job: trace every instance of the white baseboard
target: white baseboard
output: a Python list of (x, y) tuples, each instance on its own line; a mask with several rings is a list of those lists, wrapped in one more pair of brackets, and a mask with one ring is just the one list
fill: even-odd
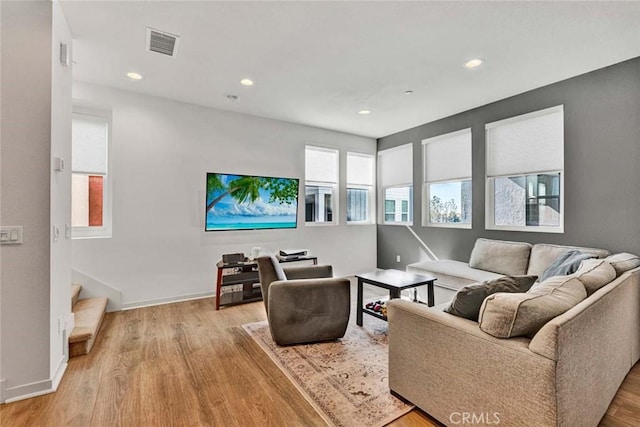
[(0, 403), (10, 403), (39, 396), (51, 393), (56, 391), (63, 376), (67, 368), (67, 364), (64, 357), (62, 357), (54, 375), (51, 379), (40, 381), (8, 388), (6, 388), (6, 380), (0, 380)]
[(139, 308), (173, 303), (207, 298), (214, 297), (216, 293), (213, 291), (209, 291), (207, 292), (197, 293), (171, 297), (161, 298), (149, 300), (137, 301), (125, 303), (122, 304), (121, 310), (129, 310)]
[(60, 360), (58, 367), (54, 376), (52, 379), (52, 389), (55, 391), (58, 387), (63, 376), (66, 371), (68, 365), (66, 360), (66, 356), (64, 355), (63, 355)]
[(9, 403), (34, 397), (54, 392), (55, 391), (52, 386), (52, 379), (40, 381), (8, 388), (5, 391), (5, 403)]

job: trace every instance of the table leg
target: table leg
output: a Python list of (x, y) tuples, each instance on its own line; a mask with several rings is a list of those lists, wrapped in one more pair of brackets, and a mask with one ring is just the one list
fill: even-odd
[(217, 274), (216, 293), (215, 309), (219, 311), (220, 303), (222, 275), (223, 268), (222, 270), (222, 268), (218, 268)]
[(358, 278), (357, 291), (357, 300), (356, 321), (357, 326), (363, 326), (363, 282), (361, 278)]
[(390, 299), (396, 299), (401, 297), (401, 291), (398, 289), (390, 289), (389, 291)]
[(434, 302), (434, 281), (430, 281), (427, 285), (428, 291), (427, 289), (428, 296), (427, 294), (428, 299), (427, 304), (429, 307), (433, 307), (435, 305)]

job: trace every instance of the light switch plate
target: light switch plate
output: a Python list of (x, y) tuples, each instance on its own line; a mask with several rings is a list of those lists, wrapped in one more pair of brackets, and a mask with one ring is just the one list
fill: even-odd
[(0, 244), (4, 245), (21, 244), (23, 243), (23, 226), (0, 226)]

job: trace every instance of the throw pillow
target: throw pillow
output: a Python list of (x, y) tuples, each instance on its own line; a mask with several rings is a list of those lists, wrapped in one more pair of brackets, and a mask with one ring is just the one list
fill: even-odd
[(590, 295), (616, 278), (616, 272), (613, 266), (603, 259), (589, 259), (582, 262), (579, 268), (573, 276), (580, 280), (584, 285), (588, 295)]
[(628, 253), (618, 253), (620, 254), (615, 254), (608, 257), (605, 260), (611, 264), (615, 270), (618, 277), (625, 272), (640, 266), (640, 257), (636, 255)]
[(502, 241), (480, 238), (479, 237), (476, 241), (470, 257), (469, 266), (473, 268), (497, 273), (505, 275), (522, 275), (526, 274), (527, 267), (531, 249), (532, 246), (528, 243), (520, 242)]
[(444, 311), (453, 315), (475, 321), (479, 320), (478, 319), (480, 308), (486, 297), (498, 292), (506, 292), (510, 293), (525, 292), (531, 287), (537, 278), (537, 276), (505, 276), (493, 280), (481, 282), (465, 286), (458, 290), (450, 304)]
[(565, 276), (576, 272), (582, 261), (597, 257), (592, 253), (587, 253), (574, 250), (569, 250), (555, 259), (544, 271), (540, 276), (539, 280), (542, 282), (553, 276)]
[(489, 334), (498, 338), (507, 338), (521, 336), (532, 336), (550, 320), (572, 308), (586, 298), (587, 294), (583, 284), (573, 276), (555, 276), (544, 282), (535, 284), (527, 293), (496, 293), (486, 298), (480, 310), (479, 321), (480, 329)]

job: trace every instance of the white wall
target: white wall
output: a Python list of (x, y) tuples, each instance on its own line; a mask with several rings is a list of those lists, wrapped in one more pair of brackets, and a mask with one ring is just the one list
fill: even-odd
[(1, 85), (1, 135), (0, 158), (1, 165), (0, 218), (2, 225), (20, 225), (24, 226), (23, 245), (0, 246), (1, 341), (0, 372), (7, 398), (47, 389), (50, 376), (50, 227), (50, 207), (51, 72), (52, 8), (50, 1), (37, 2), (2, 2), (1, 43), (2, 66)]
[[(65, 226), (71, 224), (71, 147), (72, 75), (71, 60), (67, 68), (60, 63), (60, 42), (67, 44), (71, 59), (72, 38), (65, 18), (57, 1), (52, 4), (52, 17), (53, 33), (51, 50), (52, 70), (51, 105), (51, 205), (51, 224), (59, 229), (60, 233), (57, 239), (52, 239), (51, 248), (50, 337), (50, 374), (57, 382), (66, 365), (67, 345), (66, 338), (73, 328), (73, 324), (67, 324), (71, 308), (70, 295), (71, 273), (71, 239), (65, 235)], [(53, 160), (56, 156), (65, 160), (65, 167), (62, 172), (54, 171), (55, 166)]]
[(291, 177), (304, 178), (304, 143), (341, 149), (341, 184), (346, 180), (346, 150), (374, 154), (377, 145), (373, 139), (201, 107), (83, 83), (75, 83), (73, 95), (75, 104), (92, 107), (106, 107), (112, 110), (113, 220), (113, 237), (105, 239), (74, 239), (72, 245), (72, 268), (123, 291), (123, 304), (127, 306), (192, 295), (196, 296), (213, 292), (216, 274), (215, 264), (223, 253), (242, 251), (248, 254), (254, 245), (274, 250), (303, 246), (319, 257), (319, 263), (331, 263), (337, 276), (372, 270), (376, 265), (376, 225), (345, 225), (346, 190), (340, 189), (340, 226), (304, 226), (303, 196), (299, 201), (298, 228), (294, 230), (204, 232), (205, 177), (207, 172), (214, 172)]

